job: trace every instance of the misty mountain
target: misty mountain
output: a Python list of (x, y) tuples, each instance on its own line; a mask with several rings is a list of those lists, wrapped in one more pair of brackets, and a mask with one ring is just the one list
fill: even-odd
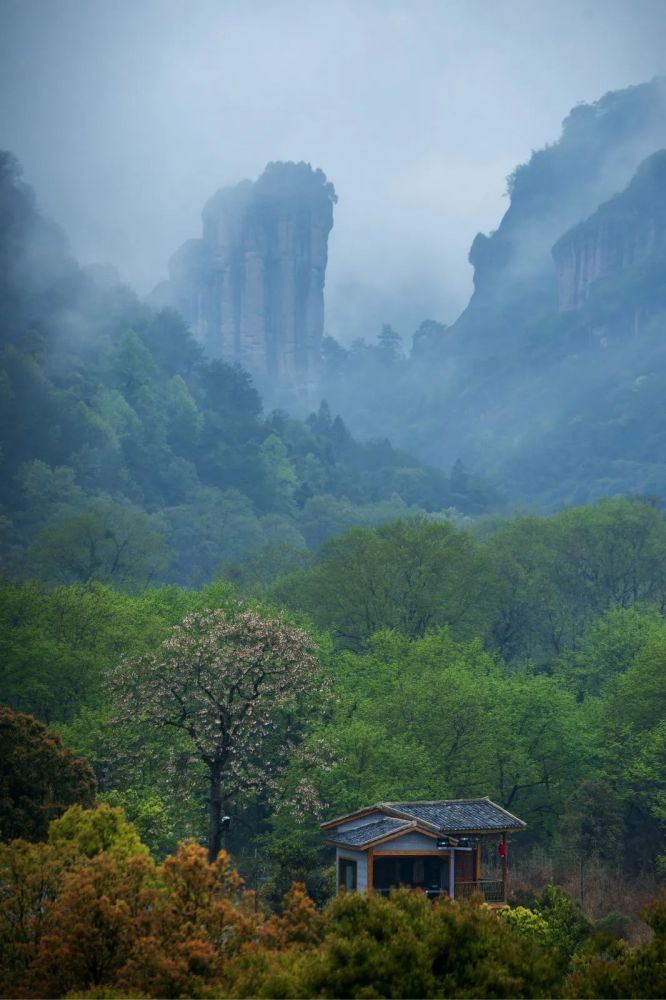
[(252, 375), (263, 392), (312, 405), (319, 391), (321, 346), (324, 321), (324, 289), (329, 234), (333, 225), (333, 205), (337, 200), (335, 190), (321, 170), (313, 170), (309, 163), (270, 163), (256, 182), (244, 181), (234, 187), (218, 190), (203, 207), (203, 238), (187, 240), (169, 261), (170, 281), (157, 288), (151, 299), (173, 306), (186, 318), (199, 342), (204, 346), (209, 356), (240, 364)]
[(666, 422), (659, 400), (666, 389), (666, 360), (663, 333), (666, 316), (666, 229), (664, 224), (666, 121), (666, 88), (663, 79), (608, 94), (593, 105), (578, 105), (565, 120), (559, 141), (536, 152), (508, 178), (510, 205), (496, 233), (476, 236), (469, 255), (475, 269), (474, 292), (467, 308), (451, 327), (427, 320), (414, 335), (410, 356), (404, 357), (397, 337), (388, 351), (386, 327), (375, 345), (357, 341), (349, 350), (325, 339), (325, 394), (358, 434), (383, 432), (429, 461), (448, 468), (457, 458), (497, 480), (513, 502), (552, 507), (609, 494), (644, 493), (666, 496)]
[(4, 573), (63, 583), (101, 580), (137, 590), (151, 580), (200, 584), (254, 557), (255, 584), (309, 560), (309, 551), (347, 527), (427, 514), (444, 518), (487, 510), (497, 499), (480, 480), (464, 475), (450, 477), (393, 448), (385, 437), (361, 445), (324, 404), (304, 422), (279, 411), (264, 416), (261, 399), (247, 372), (220, 359), (208, 359), (178, 312), (145, 306), (109, 267), (80, 268), (69, 252), (65, 235), (42, 216), (14, 158), (0, 154), (0, 564)]

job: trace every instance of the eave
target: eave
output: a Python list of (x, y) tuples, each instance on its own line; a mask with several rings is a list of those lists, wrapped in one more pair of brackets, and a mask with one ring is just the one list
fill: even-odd
[(417, 832), (434, 840), (438, 840), (438, 833), (424, 828), (418, 820), (412, 820), (407, 822), (402, 826), (388, 834), (380, 836), (366, 842), (361, 845), (355, 845), (346, 843), (332, 839), (327, 839), (327, 845), (351, 851), (366, 851), (369, 849), (401, 837), (408, 833)]

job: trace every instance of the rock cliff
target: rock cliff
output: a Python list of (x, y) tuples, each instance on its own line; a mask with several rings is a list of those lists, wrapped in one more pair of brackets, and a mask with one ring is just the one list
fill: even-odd
[(656, 78), (650, 82), (609, 93), (593, 104), (576, 105), (564, 121), (560, 138), (554, 143), (532, 153), (530, 160), (517, 168), (508, 180), (509, 207), (495, 232), (476, 236), (468, 256), (474, 268), (474, 293), (468, 306), (452, 329), (448, 340), (462, 350), (486, 352), (489, 338), (494, 342), (518, 334), (523, 316), (557, 304), (557, 277), (550, 252), (561, 235), (595, 212), (599, 205), (627, 186), (642, 160), (666, 145), (666, 79)]
[(630, 184), (623, 192), (603, 204), (592, 216), (569, 231), (555, 244), (552, 251), (558, 274), (560, 312), (579, 309), (588, 299), (592, 288), (599, 280), (617, 275), (666, 253), (666, 149), (649, 156), (642, 164)]
[(309, 403), (315, 402), (319, 376), (324, 316), (324, 290), (328, 236), (332, 227), (335, 192), (324, 173), (305, 163), (270, 163), (256, 182), (244, 181), (235, 187), (219, 190), (203, 208), (203, 238), (186, 241), (170, 260), (170, 301), (183, 314), (210, 355), (241, 364), (263, 387), (277, 382)]
[(428, 321), (417, 331), (409, 363), (396, 367), (389, 385), (384, 366), (369, 362), (362, 367), (351, 358), (326, 388), (326, 398), (356, 432), (368, 438), (384, 436), (434, 465), (450, 469), (459, 457), (467, 468), (495, 478), (503, 493), (519, 504), (536, 502), (551, 508), (587, 502), (600, 495), (645, 493), (666, 498), (666, 412), (661, 404), (666, 390), (666, 103), (666, 81), (654, 80), (573, 108), (557, 141), (536, 152), (509, 179), (510, 204), (496, 231), (476, 238), (469, 257), (475, 269), (475, 292), (461, 316), (448, 327)]

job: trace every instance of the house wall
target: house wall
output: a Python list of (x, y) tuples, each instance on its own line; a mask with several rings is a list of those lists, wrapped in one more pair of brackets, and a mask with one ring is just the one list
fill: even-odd
[(394, 853), (397, 851), (431, 851), (436, 850), (436, 839), (427, 836), (417, 832), (407, 832), (401, 836), (379, 845), (374, 849), (376, 854), (382, 853)]
[(338, 889), (337, 883), (339, 867), (338, 862), (339, 858), (345, 858), (353, 860), (357, 862), (357, 891), (363, 891), (367, 890), (368, 882), (368, 876), (367, 853), (348, 849), (336, 848), (336, 886)]

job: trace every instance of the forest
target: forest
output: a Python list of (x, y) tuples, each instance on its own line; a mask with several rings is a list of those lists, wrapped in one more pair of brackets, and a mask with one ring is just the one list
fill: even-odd
[[(52, 996), (100, 987), (99, 995), (246, 996), (361, 996), (342, 955), (355, 955), (361, 977), (378, 966), (388, 995), (463, 996), (494, 989), (493, 996), (658, 996), (661, 911), (650, 911), (656, 937), (645, 941), (637, 921), (665, 869), (664, 703), (666, 522), (654, 504), (642, 500), (614, 500), (548, 517), (489, 518), (474, 530), (423, 517), (352, 529), (322, 546), (314, 562), (273, 580), (218, 580), (197, 590), (170, 583), (135, 593), (97, 581), (49, 586), (34, 580), (7, 580), (2, 589), (2, 745), (4, 768), (2, 811), (3, 928), (13, 943), (2, 989)], [(529, 827), (512, 845), (512, 906), (500, 920), (474, 903), (452, 910), (403, 897), (353, 902), (342, 897), (320, 913), (332, 893), (330, 862), (318, 826), (320, 820), (375, 801), (463, 797), (483, 793), (525, 818)], [(477, 965), (470, 981), (460, 949), (453, 968), (441, 969), (441, 921), (455, 940), (477, 934), (489, 968)], [(214, 830), (211, 760), (220, 762), (217, 795), (232, 819), (227, 835)], [(238, 678), (256, 674), (271, 656), (281, 666), (252, 699)], [(96, 937), (68, 939), (62, 930), (84, 920), (100, 908)], [(231, 686), (238, 688), (224, 735), (211, 724)], [(409, 952), (412, 981), (403, 982), (392, 936)], [(222, 841), (245, 881), (242, 889), (225, 851), (209, 860), (200, 843), (219, 846)], [(233, 736), (233, 754), (215, 754), (223, 735)], [(181, 897), (194, 909), (185, 925)], [(15, 922), (18, 885), (23, 916)], [(58, 949), (75, 958), (58, 965)]]
[(351, 526), (429, 512), (446, 519), (490, 510), (497, 491), (459, 467), (448, 476), (395, 449), (385, 438), (360, 444), (325, 403), (304, 422), (278, 410), (262, 416), (262, 403), (247, 373), (220, 360), (208, 360), (179, 315), (171, 310), (154, 311), (104, 270), (83, 271), (69, 255), (64, 235), (40, 215), (10, 153), (0, 159), (2, 378), (0, 385), (0, 424), (4, 429), (0, 491), (0, 557), (11, 573), (18, 565), (44, 581), (65, 583), (98, 580), (137, 589), (153, 581), (199, 586), (253, 556), (269, 575), (304, 562), (323, 541)]
[[(518, 507), (495, 474), (481, 475), (456, 459), (456, 427), (437, 421), (452, 460), (446, 471), (393, 446), (386, 436), (356, 437), (325, 401), (305, 418), (265, 408), (248, 372), (206, 355), (179, 313), (146, 304), (108, 268), (79, 266), (62, 232), (41, 213), (13, 155), (0, 153), (0, 983), (7, 997), (656, 997), (666, 995), (666, 519), (659, 494), (590, 487), (593, 503), (556, 504), (548, 482), (526, 493), (548, 501)], [(506, 908), (493, 913), (478, 896), (463, 903), (400, 889), (389, 895), (335, 892), (335, 872), (320, 822), (376, 802), (467, 798), (486, 795), (528, 824), (511, 842), (511, 894)], [(358, 387), (366, 371), (405, 371), (398, 338), (386, 324), (376, 346), (343, 349), (331, 337), (323, 342), (326, 375), (371, 408)], [(425, 323), (414, 343), (421, 362), (445, 328)]]
[(593, 103), (578, 103), (563, 121), (561, 135), (533, 153), (507, 177), (508, 207), (496, 231), (475, 235), (468, 258), (474, 269), (474, 291), (466, 308), (452, 324), (432, 316), (412, 328), (389, 323), (348, 344), (329, 336), (323, 341), (324, 389), (329, 403), (341, 411), (353, 432), (373, 436), (382, 428), (392, 442), (441, 467), (460, 459), (471, 468), (482, 470), (510, 507), (549, 510), (591, 502), (603, 496), (636, 494), (664, 496), (664, 424), (659, 399), (666, 385), (663, 330), (666, 316), (666, 86), (663, 78), (610, 92)]

